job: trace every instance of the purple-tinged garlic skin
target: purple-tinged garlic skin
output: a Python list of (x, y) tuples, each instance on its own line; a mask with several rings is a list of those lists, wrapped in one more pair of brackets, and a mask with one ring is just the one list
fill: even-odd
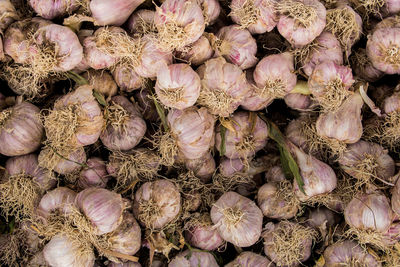
[[(231, 3), (231, 9), (232, 11), (230, 15), (232, 19), (232, 21), (248, 29), (251, 34), (261, 34), (272, 31), (277, 24), (278, 18), (274, 5), (276, 4), (274, 0), (263, 1), (263, 0), (248, 1), (244, 0), (233, 0)], [(245, 12), (247, 7), (250, 11)], [(252, 17), (255, 16), (255, 18)]]
[(112, 25), (119, 26), (123, 24), (140, 4), (144, 2), (144, 0), (115, 0), (111, 1), (105, 0), (90, 0), (90, 10), (95, 21), (95, 24), (101, 26)]
[(92, 250), (83, 249), (80, 245), (78, 240), (72, 240), (62, 234), (58, 234), (51, 239), (49, 243), (46, 244), (43, 250), (43, 254), (46, 261), (50, 266), (65, 267), (92, 267), (94, 264), (95, 256)]
[(144, 79), (137, 74), (132, 68), (118, 64), (112, 72), (114, 80), (120, 89), (121, 91), (128, 92), (128, 93), (141, 88), (144, 84)]
[(286, 179), (285, 175), (281, 166), (273, 166), (266, 172), (265, 173), (265, 179), (269, 184), (269, 182), (276, 183), (284, 182)]
[(246, 78), (249, 85), (249, 91), (247, 96), (242, 100), (240, 104), (243, 109), (250, 111), (258, 111), (264, 109), (270, 104), (271, 104), (274, 99), (273, 95), (264, 94), (260, 93), (261, 90), (257, 86), (254, 80), (253, 73), (253, 71), (247, 70), (246, 73)]
[(383, 241), (384, 245), (389, 247), (394, 245), (400, 241), (400, 222), (396, 220), (393, 220), (393, 222), (390, 226), (388, 230), (388, 231), (383, 234)]
[(77, 195), (75, 200), (75, 204), (81, 211), (85, 216), (91, 223), (94, 228), (94, 232), (96, 235), (100, 235), (112, 232), (118, 228), (122, 221), (125, 205), (122, 199), (121, 195), (102, 188), (89, 188), (82, 191)]
[(203, 35), (198, 40), (187, 47), (184, 48), (183, 51), (177, 51), (176, 56), (176, 57), (188, 62), (192, 65), (197, 66), (201, 65), (209, 59), (213, 57), (214, 53), (214, 51), (208, 39)]
[(307, 217), (306, 224), (306, 225), (311, 227), (319, 231), (324, 239), (327, 235), (330, 229), (336, 225), (340, 220), (340, 218), (336, 213), (329, 209), (323, 206), (322, 206), (311, 210)]
[(71, 13), (76, 10), (79, 6), (78, 1), (74, 0), (67, 0), (69, 1), (61, 0), (29, 0), (30, 5), (38, 15), (46, 19), (47, 19), (51, 20), (55, 18), (64, 16)]
[(228, 62), (239, 66), (242, 70), (247, 69), (253, 67), (257, 64), (258, 60), (256, 56), (257, 48), (256, 40), (252, 37), (249, 31), (245, 29), (241, 29), (239, 25), (229, 25), (221, 28), (218, 32), (216, 36), (222, 44), (216, 46), (215, 51), (215, 56), (223, 56)]
[(400, 92), (396, 92), (396, 91), (390, 96), (385, 98), (383, 102), (383, 109), (386, 114), (387, 114), (399, 111), (400, 109)]
[(223, 239), (218, 232), (213, 226), (210, 219), (207, 220), (202, 220), (198, 223), (190, 224), (188, 228), (185, 232), (185, 240), (193, 246), (205, 250), (215, 250), (220, 247), (225, 243)]
[(219, 16), (221, 11), (221, 7), (218, 0), (198, 0), (198, 3), (203, 13), (204, 19), (206, 26), (209, 26), (215, 23)]
[[(234, 114), (232, 118), (234, 122), (232, 124), (235, 132), (226, 128), (225, 139), (225, 156), (231, 159), (252, 157), (253, 156), (266, 145), (268, 138), (268, 128), (265, 122), (260, 119), (257, 115), (254, 115), (254, 122), (252, 122), (250, 112), (239, 111)], [(216, 128), (215, 141), (216, 150), (220, 151), (221, 147), (221, 133), (220, 135), (221, 126)]]
[(285, 95), (284, 100), (287, 106), (293, 109), (300, 111), (307, 111), (312, 108), (313, 104), (313, 101), (310, 96), (301, 94), (299, 93), (288, 93), (290, 94)]
[(87, 79), (90, 85), (93, 86), (94, 90), (101, 94), (105, 96), (107, 100), (111, 98), (113, 96), (117, 94), (118, 87), (112, 76), (107, 72), (103, 71), (90, 70), (82, 74), (83, 78)]
[(202, 157), (197, 159), (186, 159), (185, 162), (185, 167), (189, 170), (193, 171), (194, 175), (199, 178), (202, 182), (206, 183), (210, 181), (216, 169), (216, 164), (211, 152), (207, 153)]
[(88, 167), (80, 171), (79, 178), (77, 183), (79, 188), (84, 189), (92, 187), (96, 187), (105, 188), (109, 179), (108, 174), (106, 169), (106, 165), (102, 159), (97, 157), (92, 157), (88, 159), (86, 163)]
[[(110, 120), (100, 136), (101, 141), (107, 148), (111, 150), (126, 151), (131, 149), (135, 147), (142, 139), (147, 129), (146, 123), (142, 118), (138, 110), (126, 97), (118, 95), (111, 98), (111, 107), (117, 105), (123, 109), (127, 113), (125, 118), (115, 118), (118, 120), (123, 120), (117, 125), (113, 125), (114, 121)], [(119, 116), (118, 112), (111, 109), (109, 110), (111, 117)], [(116, 112), (113, 116), (112, 112)]]
[(261, 255), (248, 251), (246, 251), (241, 253), (235, 258), (236, 259), (225, 265), (225, 267), (234, 267), (238, 266), (245, 267), (258, 267), (260, 266), (275, 267), (275, 264), (273, 263), (267, 258)]
[[(317, 0), (291, 0), (290, 2), (280, 4), (283, 6), (278, 7), (278, 11), (283, 12), (280, 16), (277, 26), (279, 33), (294, 47), (302, 47), (312, 42), (315, 38), (321, 34), (326, 24), (326, 10), (323, 4)], [(307, 17), (307, 19), (297, 17), (301, 12), (305, 12), (306, 7), (309, 15), (312, 12), (312, 16)], [(300, 20), (307, 20), (303, 22)]]
[(137, 222), (131, 213), (125, 212), (123, 216), (122, 222), (116, 230), (111, 233), (107, 240), (111, 244), (110, 249), (112, 251), (128, 255), (134, 255), (140, 249), (141, 245), (141, 230)]
[[(133, 212), (135, 216), (141, 224), (154, 229), (159, 229), (175, 219), (181, 209), (181, 197), (178, 188), (171, 182), (167, 180), (157, 180), (153, 182), (146, 182), (136, 191), (133, 206)], [(147, 210), (151, 208), (151, 210), (157, 214), (144, 214), (143, 208)], [(144, 217), (147, 221), (143, 221)]]
[[(186, 250), (186, 251), (182, 252), (179, 254), (173, 259), (171, 261), (168, 265), (168, 267), (183, 267), (181, 266), (190, 267), (206, 266), (209, 267), (217, 267), (219, 266), (214, 257), (211, 253)], [(190, 257), (187, 256), (190, 255)]]
[(223, 194), (214, 204), (211, 209), (210, 216), (211, 214), (211, 219), (222, 238), (226, 241), (240, 247), (248, 247), (256, 243), (261, 236), (263, 215), (261, 211), (253, 201), (236, 193), (231, 191)]
[(375, 258), (375, 257), (367, 252), (357, 243), (355, 241), (345, 240), (331, 245), (326, 248), (323, 255), (325, 260), (325, 265), (323, 266), (329, 267), (333, 267), (350, 265), (355, 262), (361, 266), (378, 267), (383, 266)]
[(384, 76), (383, 72), (375, 68), (372, 63), (368, 57), (364, 48), (360, 48), (355, 51), (355, 52), (351, 58), (350, 57), (352, 69), (354, 71), (355, 75), (369, 82), (375, 82), (377, 81)]
[(66, 187), (60, 187), (48, 192), (44, 195), (40, 201), (37, 211), (38, 215), (39, 215), (45, 219), (49, 218), (52, 212), (59, 210), (63, 216), (68, 215), (71, 211), (71, 209), (75, 207), (74, 203), (77, 193)]
[(203, 157), (214, 144), (214, 125), (215, 121), (214, 117), (210, 114), (206, 108), (198, 108), (194, 106), (183, 110), (171, 110), (168, 114), (167, 119), (170, 126), (171, 134), (175, 138), (179, 150), (186, 159), (197, 159)]
[(219, 171), (219, 173), (225, 177), (231, 177), (238, 173), (246, 171), (245, 170), (245, 165), (242, 159), (238, 158), (234, 159), (226, 158), (224, 158), (220, 160)]
[(0, 141), (1, 139), (0, 154), (8, 156), (17, 156), (27, 154), (33, 152), (39, 148), (44, 134), (44, 130), (39, 115), (40, 111), (39, 108), (32, 104), (27, 102), (21, 102), (10, 108), (0, 111)]
[(201, 86), (200, 76), (187, 64), (171, 64), (166, 68), (162, 68), (158, 71), (156, 84), (154, 89), (161, 103), (168, 107), (182, 110), (194, 105), (199, 97)]
[(155, 12), (154, 10), (142, 9), (141, 9), (136, 11), (131, 15), (126, 23), (126, 26), (130, 34), (133, 35), (139, 34), (140, 35), (148, 33), (148, 31), (155, 31), (154, 20)]
[[(63, 175), (71, 173), (78, 171), (81, 167), (87, 160), (85, 151), (83, 147), (79, 147), (69, 151), (67, 155), (61, 155), (67, 159), (61, 157), (55, 153), (52, 148), (46, 147), (40, 151), (38, 158), (39, 165), (40, 167), (49, 169)], [(49, 158), (55, 159), (56, 161), (53, 165), (48, 163)]]

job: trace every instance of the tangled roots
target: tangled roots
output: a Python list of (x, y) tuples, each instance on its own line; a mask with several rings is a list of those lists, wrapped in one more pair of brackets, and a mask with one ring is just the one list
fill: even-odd
[(385, 243), (384, 241), (383, 234), (379, 232), (369, 229), (364, 230), (364, 229), (351, 228), (345, 232), (345, 236), (348, 238), (356, 238), (360, 244), (361, 245), (366, 246), (367, 244), (375, 247), (379, 249), (384, 251), (388, 249), (388, 247)]
[(329, 82), (325, 87), (326, 91), (322, 97), (316, 97), (316, 100), (320, 105), (324, 112), (333, 112), (337, 110), (341, 105), (346, 98), (350, 95), (350, 91), (345, 88), (343, 83), (339, 76), (334, 79), (329, 81)]
[(154, 144), (158, 151), (161, 156), (160, 164), (164, 165), (165, 166), (172, 166), (174, 165), (179, 152), (178, 145), (176, 139), (173, 137), (171, 132), (169, 131), (163, 134), (161, 129), (152, 137), (154, 137), (152, 141), (150, 141)]
[(185, 46), (188, 33), (185, 31), (186, 30), (171, 18), (167, 18), (168, 22), (163, 24), (163, 27), (158, 28), (158, 32), (157, 36), (153, 36), (156, 38), (156, 43), (159, 48), (164, 51), (173, 51), (174, 49), (179, 50), (183, 49)]
[(146, 228), (151, 229), (152, 229), (154, 224), (162, 215), (160, 206), (151, 199), (147, 201), (143, 200), (139, 203), (139, 207), (140, 213), (139, 212), (138, 218), (141, 222), (145, 224)]
[(112, 105), (107, 106), (105, 112), (106, 123), (107, 127), (108, 125), (112, 126), (115, 130), (121, 129), (125, 134), (127, 130), (126, 127), (126, 123), (129, 119), (130, 118), (129, 114), (123, 107), (118, 104), (114, 103), (112, 103)]
[(202, 85), (202, 89), (200, 93), (199, 97), (197, 101), (199, 104), (208, 108), (212, 114), (218, 115), (222, 117), (226, 117), (233, 112), (232, 108), (233, 109), (237, 101), (232, 96), (228, 95), (225, 91), (218, 89), (210, 89), (203, 86)]
[(381, 45), (379, 48), (383, 58), (383, 61), (387, 63), (388, 64), (398, 66), (400, 65), (400, 47), (396, 44), (390, 44), (388, 47)]
[(4, 266), (25, 266), (30, 256), (32, 256), (28, 248), (29, 244), (26, 243), (26, 237), (23, 231), (17, 228), (13, 233), (6, 234), (2, 234), (0, 238), (0, 263)]
[(263, 98), (282, 98), (287, 94), (286, 89), (285, 83), (280, 79), (278, 78), (279, 79), (269, 80), (267, 81), (265, 86), (262, 88), (255, 87), (255, 92)]
[(399, 147), (400, 143), (400, 112), (392, 112), (387, 114), (384, 119), (376, 119), (370, 120), (368, 124), (365, 125), (364, 131), (364, 135), (363, 137), (367, 140), (375, 142), (380, 144), (385, 147), (390, 149), (392, 151), (398, 152)]
[(277, 11), (282, 14), (290, 17), (294, 19), (296, 24), (303, 27), (309, 27), (316, 21), (317, 17), (317, 13), (315, 9), (311, 6), (306, 5), (301, 2), (291, 0), (293, 1), (287, 1), (280, 3), (277, 4)]
[(254, 0), (246, 0), (242, 6), (231, 6), (231, 12), (228, 16), (235, 16), (239, 18), (241, 27), (242, 29), (247, 28), (252, 25), (257, 23), (258, 20), (261, 14), (260, 13), (260, 9), (254, 5)]

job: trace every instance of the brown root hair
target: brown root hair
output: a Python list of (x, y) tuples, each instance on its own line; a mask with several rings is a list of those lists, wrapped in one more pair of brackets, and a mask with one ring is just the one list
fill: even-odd
[(292, 0), (290, 1), (283, 2), (277, 4), (277, 11), (282, 14), (290, 17), (294, 19), (296, 25), (301, 26), (306, 28), (311, 26), (316, 20), (318, 16), (316, 11), (314, 7), (312, 6), (308, 6), (299, 1)]

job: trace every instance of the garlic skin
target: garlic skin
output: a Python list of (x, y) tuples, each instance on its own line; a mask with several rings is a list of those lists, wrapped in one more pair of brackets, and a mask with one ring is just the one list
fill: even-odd
[(386, 114), (393, 113), (394, 113), (400, 110), (400, 92), (394, 91), (393, 94), (385, 98), (383, 102), (383, 110)]
[(174, 64), (170, 65), (166, 68), (161, 68), (157, 74), (157, 80), (154, 89), (161, 103), (168, 107), (182, 110), (195, 104), (200, 93), (201, 85), (200, 78), (196, 72), (187, 64), (181, 64)]
[(231, 25), (220, 28), (216, 36), (219, 43), (212, 44), (214, 48), (215, 52), (215, 56), (223, 56), (228, 62), (239, 66), (242, 70), (247, 69), (253, 67), (257, 64), (258, 60), (256, 56), (257, 48), (256, 40), (252, 37), (249, 31), (245, 29), (241, 29), (239, 25)]
[(101, 134), (100, 138), (105, 147), (111, 150), (126, 151), (135, 147), (142, 139), (147, 129), (146, 124), (138, 110), (126, 97), (118, 95), (111, 98), (111, 104), (108, 108), (109, 112), (108, 114), (109, 118), (106, 123), (106, 127)]
[(240, 0), (233, 0), (230, 7), (232, 12), (229, 14), (233, 22), (249, 30), (251, 34), (261, 34), (272, 31), (277, 24), (278, 19), (275, 8), (275, 1), (271, 0), (266, 1), (256, 0), (252, 1)]
[(179, 150), (183, 155), (185, 159), (195, 159), (202, 158), (214, 144), (213, 142), (214, 138), (214, 125), (215, 121), (214, 117), (210, 114), (206, 108), (198, 108), (193, 106), (183, 110), (177, 110), (175, 109), (170, 111), (167, 116), (167, 120), (170, 127), (171, 134), (176, 141)]
[(364, 48), (358, 48), (360, 49), (356, 50), (352, 57), (350, 57), (350, 60), (352, 68), (356, 75), (357, 76), (369, 82), (375, 82), (377, 81), (384, 76), (384, 73), (377, 69), (372, 65), (372, 63), (368, 57)]
[(48, 219), (52, 213), (58, 210), (65, 216), (69, 214), (74, 207), (74, 201), (77, 193), (66, 187), (58, 187), (53, 190), (46, 193), (42, 198), (38, 206), (37, 211), (38, 215), (39, 215), (45, 219)]
[[(86, 161), (86, 155), (85, 151), (83, 147), (79, 147), (66, 152), (60, 151), (59, 150), (56, 154), (53, 148), (48, 147), (44, 147), (40, 152), (38, 158), (39, 166), (46, 169), (51, 170), (63, 175), (71, 173), (78, 171), (81, 167)], [(64, 158), (60, 157), (57, 153), (63, 156)]]
[(84, 189), (92, 187), (96, 187), (105, 188), (109, 179), (108, 175), (104, 161), (100, 158), (96, 157), (92, 157), (87, 160), (86, 165), (87, 163), (88, 167), (80, 171), (79, 178), (77, 184), (79, 188)]
[(326, 14), (327, 12), (323, 4), (316, 0), (290, 0), (290, 1), (279, 4), (277, 10), (280, 14), (279, 20), (277, 24), (277, 28), (280, 34), (294, 47), (302, 47), (312, 42), (315, 38), (321, 34), (326, 24)]
[(154, 22), (158, 32), (158, 46), (167, 51), (171, 51), (175, 49), (180, 49), (198, 40), (203, 33), (205, 28), (205, 23), (203, 13), (198, 3), (194, 1), (176, 0), (165, 0), (161, 6), (156, 8), (156, 13), (154, 17)]
[[(234, 131), (226, 128), (225, 139), (225, 156), (231, 159), (252, 157), (253, 156), (266, 145), (268, 138), (268, 128), (265, 122), (260, 119), (256, 114), (253, 119), (250, 112), (239, 111), (235, 113), (232, 118)], [(215, 141), (215, 147), (220, 153), (222, 139), (220, 134), (221, 128), (220, 125), (216, 128)]]
[(113, 69), (112, 74), (114, 79), (120, 90), (124, 92), (128, 92), (128, 93), (141, 88), (144, 84), (145, 80), (136, 73), (133, 69), (126, 66), (121, 65), (123, 64), (119, 64)]
[(72, 240), (64, 235), (58, 234), (51, 239), (49, 243), (46, 244), (43, 250), (43, 254), (46, 261), (50, 266), (65, 267), (91, 267), (94, 265), (95, 257), (93, 250), (90, 250), (81, 246), (80, 242), (77, 240)]
[(392, 188), (391, 193), (392, 193), (391, 200), (391, 205), (392, 209), (395, 213), (395, 215), (400, 215), (400, 179), (397, 179), (397, 181), (394, 187)]
[(298, 93), (290, 93), (286, 95), (285, 94), (284, 100), (287, 106), (291, 108), (292, 109), (300, 111), (307, 111), (311, 109), (312, 109), (314, 103), (311, 97), (307, 95), (305, 95)]
[(250, 89), (249, 84), (247, 83), (245, 75), (239, 67), (233, 64), (227, 63), (223, 57), (217, 57), (207, 61), (196, 70), (201, 80), (202, 86), (197, 103), (206, 107), (212, 115), (217, 115), (221, 117), (227, 117), (237, 109), (243, 99), (247, 96)]
[[(219, 266), (216, 261), (214, 257), (211, 253), (186, 250), (186, 251), (180, 253), (173, 259), (171, 261), (168, 265), (168, 267), (182, 267), (180, 266), (191, 267), (205, 266), (210, 267), (217, 267)], [(190, 257), (187, 256), (190, 255)]]
[(188, 226), (185, 225), (186, 230), (185, 233), (185, 240), (193, 246), (201, 249), (210, 251), (215, 250), (223, 245), (224, 241), (218, 232), (213, 226), (209, 217), (209, 215), (207, 215), (206, 219), (201, 220), (198, 222), (191, 223), (189, 220)]
[(394, 177), (395, 171), (395, 163), (388, 153), (388, 151), (378, 144), (368, 142), (361, 140), (356, 143), (348, 145), (347, 150), (340, 156), (339, 161), (340, 166), (345, 172), (354, 177), (358, 179), (368, 178), (364, 175), (373, 176), (369, 178), (382, 180), (390, 182), (390, 178)]
[(92, 16), (95, 20), (95, 24), (99, 26), (112, 25), (119, 26), (123, 24), (140, 4), (144, 2), (144, 0), (116, 0), (112, 1), (102, 0), (91, 0), (89, 5)]
[(261, 236), (263, 215), (261, 211), (253, 201), (236, 193), (231, 191), (223, 194), (214, 204), (211, 209), (210, 216), (211, 214), (211, 219), (222, 238), (228, 242), (240, 247), (248, 247), (256, 243)]
[(146, 34), (150, 32), (156, 32), (155, 25), (154, 27), (154, 22), (155, 10), (141, 9), (136, 11), (131, 15), (126, 23), (126, 28), (127, 26), (128, 32), (132, 35), (142, 35)]
[(91, 223), (94, 229), (94, 234), (99, 235), (109, 233), (114, 231), (118, 228), (122, 221), (123, 216), (123, 212), (125, 208), (121, 195), (102, 188), (88, 188), (78, 193), (75, 199), (75, 204), (81, 211)]
[(263, 58), (257, 65), (253, 73), (254, 80), (257, 87), (256, 92), (265, 98), (271, 97), (274, 98), (282, 98), (291, 91), (292, 91), (295, 86), (297, 82), (297, 78), (294, 72), (294, 59), (292, 54), (288, 52), (278, 54), (270, 55)]
[(100, 93), (105, 96), (107, 100), (111, 98), (113, 96), (117, 94), (118, 87), (112, 76), (107, 72), (102, 71), (90, 70), (82, 74), (82, 77), (88, 80), (89, 84), (94, 88), (94, 90)]
[(267, 258), (258, 254), (248, 251), (246, 251), (241, 253), (235, 258), (236, 259), (225, 265), (225, 267), (234, 267), (238, 266), (245, 267), (255, 267), (262, 266), (275, 267), (275, 264), (273, 263)]
[(330, 267), (334, 267), (344, 265), (350, 265), (355, 262), (361, 266), (365, 266), (378, 267), (383, 266), (375, 258), (374, 256), (370, 254), (361, 247), (355, 241), (345, 240), (331, 245), (326, 248), (323, 255), (325, 260), (325, 265), (323, 266)]
[(146, 121), (156, 122), (159, 118), (154, 102), (152, 98), (151, 93), (150, 91), (146, 89), (142, 89), (142, 90), (137, 91), (134, 96), (139, 109), (143, 117)]
[(208, 26), (212, 25), (215, 23), (219, 16), (221, 11), (221, 7), (218, 0), (198, 0), (198, 3), (202, 11), (204, 17), (205, 25)]
[(238, 158), (234, 159), (226, 158), (224, 156), (224, 158), (220, 160), (219, 171), (219, 173), (225, 177), (231, 177), (238, 173), (245, 172), (245, 167), (246, 167), (242, 159)]
[(12, 107), (0, 111), (0, 139), (2, 144), (0, 147), (0, 154), (7, 156), (17, 156), (30, 153), (38, 149), (42, 141), (44, 130), (40, 118), (40, 109), (34, 105), (27, 102), (21, 102)]
[(110, 248), (112, 251), (128, 255), (134, 255), (140, 249), (141, 245), (141, 230), (137, 222), (131, 213), (125, 212), (123, 215), (122, 223), (119, 226), (115, 231), (111, 233), (107, 240), (111, 244)]
[(253, 76), (253, 71), (247, 70), (246, 73), (246, 78), (249, 85), (249, 89), (250, 89), (247, 96), (242, 100), (240, 104), (243, 109), (250, 111), (256, 111), (261, 110), (265, 108), (270, 104), (271, 104), (274, 99), (274, 97), (263, 94), (260, 94), (260, 90), (255, 83)]
[(155, 229), (160, 229), (167, 224), (175, 219), (181, 210), (181, 197), (178, 188), (171, 182), (167, 180), (157, 180), (153, 182), (146, 182), (136, 191), (133, 206), (133, 213), (140, 223), (148, 228)]
[(78, 1), (74, 0), (70, 1), (59, 0), (53, 1), (55, 0), (29, 0), (29, 4), (38, 15), (46, 19), (47, 19), (51, 20), (55, 18), (64, 16), (73, 12), (79, 7)]
[(188, 62), (192, 65), (197, 66), (201, 65), (209, 59), (213, 57), (214, 53), (214, 51), (208, 39), (203, 35), (195, 42), (188, 46), (183, 49), (183, 51), (176, 51), (176, 57)]
[(210, 181), (216, 169), (216, 164), (211, 152), (207, 153), (202, 157), (197, 159), (186, 159), (185, 162), (185, 166), (188, 170), (193, 171), (194, 175), (199, 178), (202, 182), (206, 183)]
[(304, 58), (300, 58), (301, 69), (307, 76), (311, 75), (315, 67), (325, 61), (331, 61), (338, 65), (343, 65), (343, 53), (340, 42), (338, 40), (331, 32), (324, 31), (309, 45), (311, 46), (306, 46), (302, 49), (310, 49)]

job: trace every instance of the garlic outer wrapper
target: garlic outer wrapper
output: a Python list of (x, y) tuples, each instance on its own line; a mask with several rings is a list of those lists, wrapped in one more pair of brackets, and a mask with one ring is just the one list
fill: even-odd
[(132, 35), (143, 35), (149, 32), (156, 32), (156, 31), (154, 23), (155, 10), (141, 9), (132, 13), (132, 15), (131, 15), (126, 23), (126, 28), (127, 26), (128, 32)]
[(0, 29), (4, 32), (10, 24), (19, 19), (20, 19), (18, 15), (15, 7), (11, 1), (9, 0), (2, 0), (0, 4)]
[(49, 218), (53, 212), (59, 211), (63, 216), (67, 216), (71, 211), (71, 209), (75, 207), (74, 202), (77, 193), (66, 187), (58, 187), (53, 190), (48, 192), (44, 195), (40, 201), (37, 211), (38, 215), (39, 215), (45, 219)]
[(201, 8), (203, 13), (204, 19), (206, 26), (209, 26), (215, 23), (219, 16), (221, 11), (221, 7), (218, 0), (198, 0), (198, 2)]
[(118, 64), (114, 69), (112, 72), (114, 80), (120, 89), (122, 91), (127, 92), (131, 92), (135, 90), (139, 89), (145, 84), (145, 80), (141, 77), (131, 68)]
[[(208, 39), (203, 35), (197, 41), (186, 47), (182, 49), (184, 51), (176, 51), (175, 56), (191, 64), (191, 65), (198, 66), (202, 64), (209, 59), (213, 57), (214, 53), (214, 51)], [(211, 0), (214, 1), (216, 0)]]
[[(192, 267), (204, 266), (213, 267), (217, 267), (219, 266), (216, 261), (214, 257), (211, 253), (205, 252), (199, 252), (195, 251), (185, 250), (186, 251), (182, 252), (176, 256), (171, 261), (168, 265), (168, 267), (179, 267), (183, 266)], [(187, 256), (190, 255), (190, 257)]]
[(83, 147), (79, 147), (71, 150), (63, 151), (57, 151), (50, 147), (45, 147), (39, 152), (38, 158), (39, 166), (48, 170), (57, 172), (57, 173), (65, 175), (80, 170), (82, 165), (86, 162), (86, 155), (85, 151)]
[(79, 188), (84, 189), (91, 187), (98, 187), (105, 188), (109, 179), (108, 175), (104, 161), (100, 158), (94, 157), (92, 157), (87, 160), (86, 165), (87, 163), (88, 167), (80, 171), (79, 178), (77, 183)]
[(90, 9), (92, 16), (95, 20), (95, 24), (99, 26), (112, 25), (119, 26), (123, 24), (129, 17), (138, 6), (144, 2), (144, 0), (115, 0), (111, 1), (103, 0), (90, 0)]
[(255, 83), (253, 76), (253, 71), (247, 70), (246, 71), (246, 78), (249, 85), (250, 89), (247, 96), (242, 100), (240, 104), (243, 109), (250, 111), (256, 111), (264, 109), (270, 104), (274, 101), (274, 96), (271, 96), (267, 94), (260, 94), (261, 89), (259, 89)]
[(216, 169), (216, 164), (211, 152), (204, 154), (204, 157), (196, 159), (186, 159), (185, 162), (185, 167), (189, 170), (193, 171), (195, 176), (205, 183), (210, 181)]
[(211, 221), (208, 217), (207, 219), (201, 220), (197, 222), (195, 218), (194, 223), (189, 222), (187, 227), (185, 224), (186, 231), (185, 232), (185, 239), (193, 246), (205, 250), (215, 250), (223, 245), (224, 241), (218, 232), (213, 226)]
[(73, 12), (77, 9), (78, 9), (79, 5), (77, 0), (66, 1), (62, 0), (55, 0), (57, 1), (49, 0), (29, 0), (29, 4), (39, 16), (49, 20), (64, 16)]
[(255, 267), (262, 266), (275, 267), (275, 264), (273, 263), (267, 258), (259, 254), (253, 252), (247, 251), (240, 253), (235, 259), (226, 265), (224, 266), (227, 267), (234, 267), (238, 266), (245, 267)]

